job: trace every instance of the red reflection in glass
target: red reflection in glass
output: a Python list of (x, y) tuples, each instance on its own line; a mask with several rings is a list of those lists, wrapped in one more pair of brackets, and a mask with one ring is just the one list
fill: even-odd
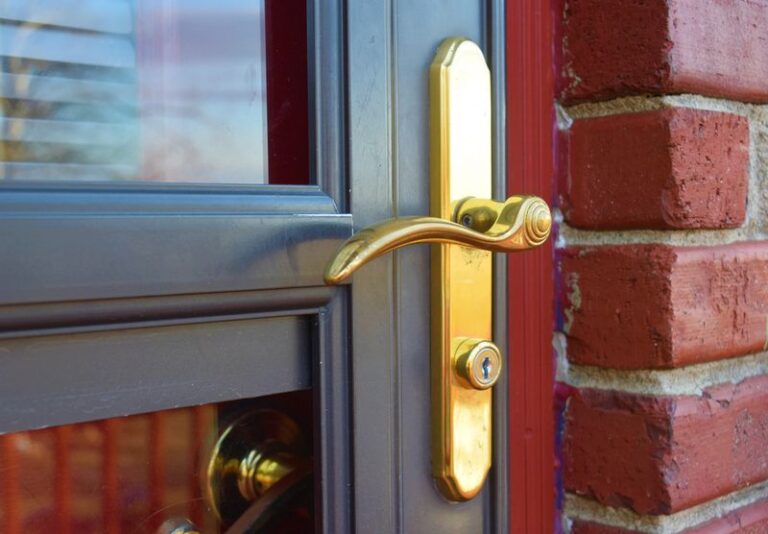
[(166, 519), (186, 516), (206, 532), (218, 532), (218, 527), (202, 496), (201, 466), (204, 454), (216, 429), (216, 407), (204, 406), (60, 427), (5, 435), (0, 438), (2, 484), (0, 488), (0, 531), (8, 534), (45, 532), (68, 533), (154, 533)]
[[(312, 391), (306, 390), (220, 404), (199, 406), (0, 435), (0, 534), (160, 534), (187, 521), (206, 534), (217, 534), (230, 526), (219, 521), (206, 497), (206, 476), (216, 440), (246, 414), (261, 410), (280, 412), (295, 422), (308, 445), (312, 443)], [(291, 497), (281, 501), (277, 508), (268, 510), (263, 532), (284, 534), (312, 532), (314, 489), (311, 483), (300, 486), (297, 482)]]

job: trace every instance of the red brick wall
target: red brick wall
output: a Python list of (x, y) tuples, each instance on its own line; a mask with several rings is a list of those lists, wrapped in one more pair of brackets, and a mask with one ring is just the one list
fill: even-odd
[(558, 207), (562, 218), (558, 236), (559, 324), (555, 339), (559, 354), (558, 377), (566, 393), (561, 432), (563, 529), (578, 533), (665, 532), (768, 532), (768, 105), (768, 0), (563, 0), (557, 13), (559, 61)]

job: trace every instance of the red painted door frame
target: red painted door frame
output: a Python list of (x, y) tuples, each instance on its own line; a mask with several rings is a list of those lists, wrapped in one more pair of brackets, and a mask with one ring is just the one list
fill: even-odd
[[(535, 251), (509, 257), (508, 275), (510, 386), (510, 531), (516, 534), (550, 532), (556, 530), (555, 501), (556, 497), (555, 474), (554, 360), (551, 341), (554, 321), (554, 305), (553, 236), (546, 245)], [(552, 0), (508, 0), (506, 6), (508, 191), (513, 193), (535, 194), (554, 204), (554, 137), (555, 128)]]

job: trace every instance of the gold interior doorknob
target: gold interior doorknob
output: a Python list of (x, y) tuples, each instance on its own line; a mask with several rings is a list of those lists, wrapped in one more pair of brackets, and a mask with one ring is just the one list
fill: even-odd
[[(259, 409), (245, 414), (230, 424), (221, 434), (214, 447), (206, 470), (205, 485), (206, 498), (217, 516), (228, 528), (227, 533), (250, 531), (257, 525), (264, 524), (279, 510), (281, 504), (312, 481), (312, 460), (307, 455), (305, 439), (297, 424), (289, 417), (275, 410)], [(243, 524), (249, 529), (242, 529)]]
[(490, 74), (482, 52), (476, 44), (463, 38), (449, 38), (440, 45), (430, 69), (430, 216), (393, 218), (361, 230), (344, 243), (325, 271), (327, 284), (341, 284), (358, 269), (380, 255), (410, 244), (433, 242), (431, 268), (431, 328), (432, 472), (439, 488), (447, 499), (459, 501), (470, 499), (481, 491), (492, 461), (492, 387), (500, 377), (503, 366), (503, 354), (492, 341), (492, 252), (511, 252), (527, 250), (541, 245), (549, 236), (552, 225), (550, 210), (542, 199), (533, 196), (515, 195), (502, 202), (488, 200), (492, 194), (491, 137), (491, 93)]

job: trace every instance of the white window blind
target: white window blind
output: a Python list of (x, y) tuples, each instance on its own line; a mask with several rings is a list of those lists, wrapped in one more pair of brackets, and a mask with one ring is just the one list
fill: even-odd
[(0, 180), (24, 181), (47, 180), (104, 180), (127, 179), (135, 176), (138, 158), (136, 54), (132, 2), (128, 0), (3, 0), (0, 7)]

